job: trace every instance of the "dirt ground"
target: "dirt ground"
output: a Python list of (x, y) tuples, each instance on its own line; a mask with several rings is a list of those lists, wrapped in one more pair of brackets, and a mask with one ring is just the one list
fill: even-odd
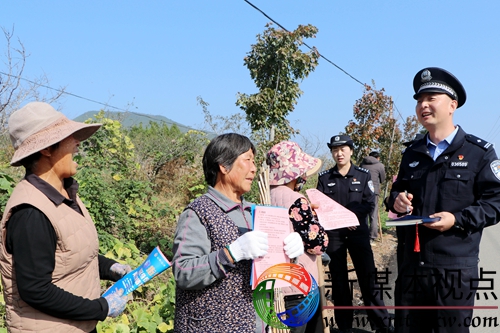
[[(395, 257), (397, 241), (394, 228), (391, 228), (383, 233), (381, 238), (380, 238), (372, 245), (372, 249), (377, 270), (381, 271), (389, 267), (389, 262)], [(357, 283), (353, 283), (353, 305), (363, 305), (363, 302), (361, 298), (361, 294)], [(331, 298), (331, 291), (328, 290), (328, 284), (329, 276), (328, 267), (325, 267), (325, 283), (327, 298), (326, 296), (328, 306), (332, 306)], [(354, 271), (349, 273), (349, 280), (356, 280), (356, 275)], [(348, 269), (350, 270), (354, 268), (349, 257), (348, 258)], [(328, 316), (333, 317), (333, 310), (327, 310)]]
[[(372, 252), (373, 250), (375, 264), (378, 270), (385, 270), (388, 266), (391, 260), (395, 256), (396, 250), (397, 241), (394, 228), (391, 228), (383, 233), (372, 246)], [(348, 255), (348, 269), (350, 270), (354, 268), (353, 263)], [(354, 271), (349, 273), (349, 280), (356, 280), (356, 275)], [(329, 268), (325, 267), (325, 282), (329, 279), (328, 273), (328, 269)], [(354, 288), (356, 291), (356, 286)]]
[[(389, 267), (389, 263), (394, 257), (396, 252), (397, 240), (395, 233), (395, 228), (391, 228), (390, 230), (383, 233), (381, 238), (372, 245), (372, 249), (374, 256), (374, 260), (378, 271), (382, 271)], [(356, 283), (354, 285), (354, 305), (362, 305), (362, 300), (360, 300), (361, 294), (358, 287)], [(355, 268), (354, 267), (349, 257), (348, 260), (349, 269)], [(356, 275), (355, 272), (351, 272), (349, 277), (352, 279), (356, 279)]]
[(382, 234), (382, 238), (379, 238), (372, 247), (373, 252), (376, 266), (379, 270), (386, 268), (389, 262), (393, 257), (395, 255), (396, 251), (397, 240), (395, 232), (395, 228), (391, 228)]

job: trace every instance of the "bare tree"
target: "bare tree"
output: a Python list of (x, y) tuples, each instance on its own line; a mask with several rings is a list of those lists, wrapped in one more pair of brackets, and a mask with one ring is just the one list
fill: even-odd
[(23, 77), (26, 61), (29, 56), (23, 44), (19, 38), (14, 39), (14, 26), (11, 31), (1, 27), (6, 42), (6, 46), (4, 56), (0, 65), (0, 134), (6, 133), (6, 127), (10, 114), (26, 102), (31, 101), (43, 101), (48, 103), (52, 103), (59, 99), (65, 92), (65, 88), (54, 89), (48, 86), (49, 81), (45, 73), (38, 77), (30, 79)]
[(252, 133), (251, 132), (250, 127), (244, 115), (240, 113), (236, 113), (229, 116), (223, 116), (216, 114), (211, 113), (208, 109), (209, 103), (203, 100), (202, 96), (198, 96), (197, 99), (198, 103), (202, 108), (204, 114), (205, 122), (203, 129), (208, 132), (217, 135), (232, 132), (244, 135), (250, 137)]

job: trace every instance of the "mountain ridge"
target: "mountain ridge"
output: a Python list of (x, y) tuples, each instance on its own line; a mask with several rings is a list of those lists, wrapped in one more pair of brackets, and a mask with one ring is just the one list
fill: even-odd
[[(176, 125), (182, 133), (186, 133), (190, 130), (197, 130), (197, 129), (184, 125), (164, 116), (158, 115), (142, 114), (130, 112), (114, 111), (104, 111), (105, 117), (115, 120), (119, 120), (124, 128), (129, 128), (141, 124), (146, 128), (150, 122), (155, 122), (159, 124), (165, 124), (169, 126)], [(83, 122), (90, 118), (95, 118), (93, 117), (101, 111), (88, 111), (72, 119), (75, 121)]]

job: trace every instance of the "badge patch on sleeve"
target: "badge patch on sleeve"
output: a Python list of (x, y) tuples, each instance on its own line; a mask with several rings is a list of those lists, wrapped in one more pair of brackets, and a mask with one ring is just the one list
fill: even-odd
[(500, 160), (494, 160), (496, 161), (491, 162), (490, 166), (492, 171), (497, 179), (500, 180)]
[[(371, 191), (374, 193), (375, 189), (374, 188), (373, 182), (371, 179), (368, 183), (368, 185)], [(497, 174), (497, 178), (499, 177)], [(500, 164), (500, 161), (498, 161), (499, 162)]]

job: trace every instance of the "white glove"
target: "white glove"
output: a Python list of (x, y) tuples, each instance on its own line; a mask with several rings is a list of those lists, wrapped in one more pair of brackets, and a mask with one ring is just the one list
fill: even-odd
[(233, 243), (229, 245), (229, 251), (235, 262), (248, 259), (253, 259), (267, 255), (268, 245), (268, 234), (261, 231), (250, 231), (237, 238)]
[(304, 253), (304, 247), (302, 239), (299, 233), (295, 232), (293, 232), (288, 235), (284, 240), (284, 248), (285, 253), (289, 258), (293, 259), (298, 257)]

